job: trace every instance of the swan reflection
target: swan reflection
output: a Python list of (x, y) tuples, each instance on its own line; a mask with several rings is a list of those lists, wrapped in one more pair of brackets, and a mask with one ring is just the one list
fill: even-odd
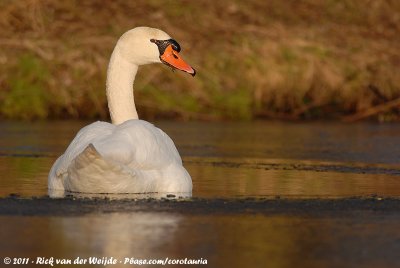
[(87, 215), (84, 217), (74, 217), (52, 218), (52, 226), (58, 226), (60, 238), (63, 240), (62, 244), (68, 247), (71, 254), (76, 253), (77, 256), (87, 257), (92, 256), (93, 252), (100, 256), (105, 256), (117, 258), (123, 261), (125, 257), (146, 258), (153, 258), (162, 257), (157, 249), (166, 245), (173, 244), (175, 234), (179, 226), (182, 216), (169, 213), (136, 212), (132, 213), (114, 213), (98, 215)]

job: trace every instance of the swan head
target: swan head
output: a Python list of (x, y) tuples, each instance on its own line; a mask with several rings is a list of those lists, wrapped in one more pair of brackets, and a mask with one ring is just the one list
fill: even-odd
[(116, 47), (117, 47), (123, 58), (136, 65), (143, 65), (153, 63), (162, 63), (174, 69), (177, 69), (188, 73), (194, 76), (196, 72), (190, 65), (185, 62), (179, 54), (181, 49), (179, 44), (166, 33), (163, 31), (158, 29), (147, 27), (138, 27), (124, 33), (119, 40)]

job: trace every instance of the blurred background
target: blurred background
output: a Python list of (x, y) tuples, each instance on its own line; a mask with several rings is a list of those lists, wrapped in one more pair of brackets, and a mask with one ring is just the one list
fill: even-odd
[(104, 1), (0, 0), (0, 119), (109, 119), (105, 93), (106, 71), (110, 55), (119, 36), (129, 29), (143, 25), (163, 29), (179, 42), (183, 50), (181, 55), (199, 72), (195, 78), (178, 72), (172, 72), (162, 64), (146, 66), (139, 70), (134, 87), (140, 117), (146, 119), (213, 120), (243, 120), (266, 119), (297, 120), (330, 120), (353, 121), (368, 119), (378, 121), (400, 121), (400, 0), (313, 0), (181, 1)]

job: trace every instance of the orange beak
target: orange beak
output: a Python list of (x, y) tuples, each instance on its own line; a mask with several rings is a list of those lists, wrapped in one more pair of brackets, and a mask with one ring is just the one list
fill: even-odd
[(195, 70), (180, 57), (177, 51), (174, 50), (170, 44), (165, 50), (163, 54), (160, 57), (161, 61), (165, 64), (170, 66), (174, 68), (188, 73), (192, 75), (193, 76), (195, 76), (196, 72)]

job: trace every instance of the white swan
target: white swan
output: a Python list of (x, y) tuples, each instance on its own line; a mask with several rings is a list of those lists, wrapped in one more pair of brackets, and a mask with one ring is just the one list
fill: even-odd
[(179, 57), (180, 48), (179, 44), (163, 31), (157, 29), (145, 27), (137, 27), (123, 34), (117, 43), (112, 54), (108, 68), (106, 89), (109, 109), (113, 124), (102, 122), (95, 122), (81, 129), (71, 143), (64, 154), (58, 158), (51, 169), (48, 178), (49, 196), (54, 197), (63, 196), (64, 191), (86, 193), (151, 193), (191, 195), (192, 189), (191, 177), (183, 166), (180, 156), (172, 140), (160, 129), (145, 121), (139, 120), (135, 106), (132, 86), (139, 66), (151, 63), (163, 63), (169, 66), (186, 72), (194, 76), (196, 71)]

